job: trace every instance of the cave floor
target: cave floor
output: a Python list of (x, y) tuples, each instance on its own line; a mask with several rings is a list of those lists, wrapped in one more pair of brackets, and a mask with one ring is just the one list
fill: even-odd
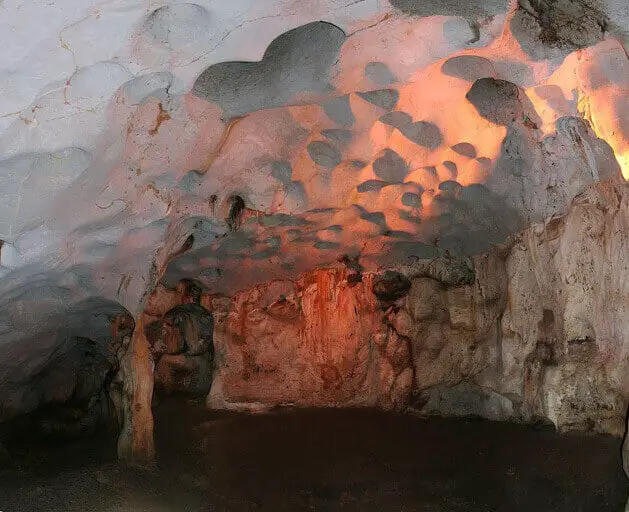
[(156, 441), (159, 460), (157, 469), (147, 472), (125, 467), (115, 462), (115, 443), (110, 439), (83, 440), (60, 446), (36, 440), (22, 447), (13, 447), (13, 469), (0, 471), (0, 508), (3, 512), (70, 511), (120, 512), (221, 511), (439, 511), (622, 511), (629, 488), (620, 466), (620, 440), (605, 436), (563, 435), (516, 425), (471, 420), (427, 419), (368, 410), (285, 410), (259, 415), (211, 412), (199, 404), (170, 401), (156, 408)]

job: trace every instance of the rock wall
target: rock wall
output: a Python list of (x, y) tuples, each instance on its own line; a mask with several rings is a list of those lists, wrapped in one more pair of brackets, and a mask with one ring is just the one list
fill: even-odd
[[(474, 414), (499, 419), (512, 419), (525, 421), (548, 420), (562, 430), (596, 431), (621, 435), (624, 430), (624, 421), (629, 392), (627, 373), (629, 289), (626, 274), (628, 253), (629, 191), (626, 184), (607, 182), (590, 188), (576, 198), (566, 214), (535, 225), (510, 240), (502, 249), (503, 257), (496, 261), (491, 255), (484, 257), (494, 261), (493, 271), (486, 274), (477, 273), (476, 287), (493, 287), (495, 303), (487, 294), (488, 304), (494, 304), (496, 311), (485, 308), (487, 323), (494, 318), (496, 328), (481, 345), (485, 351), (468, 375), (465, 386), (446, 387), (455, 379), (435, 381), (436, 387), (417, 394), (419, 409), (429, 413)], [(424, 384), (416, 380), (416, 390), (420, 391)], [(465, 368), (464, 364), (457, 363), (455, 369)]]
[[(104, 426), (117, 426), (121, 418), (116, 389), (121, 361), (134, 328), (134, 318), (118, 304), (110, 301), (86, 300), (77, 305), (67, 314), (57, 332), (56, 345), (45, 347), (48, 339), (37, 340), (41, 349), (46, 348), (46, 356), (34, 361), (23, 361), (14, 354), (18, 363), (23, 365), (29, 377), (18, 374), (10, 375), (3, 380), (4, 390), (0, 395), (0, 433), (10, 435), (15, 432), (30, 431), (68, 436), (92, 432)], [(110, 391), (113, 391), (114, 401), (110, 401)]]
[(156, 391), (166, 394), (181, 393), (195, 396), (207, 394), (210, 390), (214, 352), (213, 341), (213, 315), (199, 304), (187, 303), (172, 308), (159, 320), (153, 322), (145, 328), (151, 348), (152, 356), (156, 363), (155, 373)]
[[(217, 2), (211, 0), (147, 2), (121, 0), (94, 7), (81, 0), (67, 0), (67, 10), (39, 2), (3, 2), (2, 25), (9, 36), (0, 67), (9, 87), (0, 104), (0, 422), (41, 411), (50, 426), (49, 407), (78, 411), (69, 423), (111, 415), (97, 398), (110, 389), (126, 439), (149, 451), (152, 386), (160, 393), (206, 394), (217, 366), (211, 401), (225, 404), (286, 402), (328, 404), (370, 404), (399, 408), (403, 402), (423, 411), (464, 410), (481, 395), (494, 415), (563, 418), (562, 406), (545, 404), (545, 387), (554, 378), (549, 365), (595, 346), (588, 342), (558, 348), (564, 323), (581, 326), (584, 314), (544, 289), (527, 291), (530, 300), (547, 306), (519, 318), (504, 274), (517, 276), (514, 256), (492, 254), (474, 259), (477, 283), (452, 280), (456, 268), (440, 261), (447, 251), (457, 256), (479, 255), (535, 222), (564, 213), (574, 196), (593, 183), (629, 174), (627, 114), (627, 1), (472, 0), (465, 3), (428, 0), (323, 0), (307, 3), (285, 0)], [(218, 307), (217, 362), (211, 355), (209, 314), (180, 297), (156, 315), (144, 301), (159, 281), (172, 287), (184, 278), (195, 279), (213, 293), (231, 294), (270, 281), (281, 282), (295, 302), (296, 327), (273, 316), (253, 300)], [(110, 318), (122, 311), (138, 325), (134, 334), (112, 342)], [(316, 312), (318, 302), (355, 305), (358, 313)], [(345, 253), (346, 276), (316, 277)], [(278, 348), (258, 348), (259, 340), (278, 340), (275, 329), (287, 333)], [(503, 327), (510, 317), (535, 326), (530, 332)], [(543, 254), (529, 265), (544, 265), (544, 279), (555, 265)], [(406, 342), (409, 362), (397, 353), (398, 337)], [(386, 276), (379, 269), (417, 261)], [(269, 391), (272, 377), (283, 385), (283, 391)], [(38, 27), (37, 39), (20, 27)], [(254, 373), (258, 365), (270, 373), (264, 378)], [(305, 374), (296, 376), (293, 364), (302, 364)], [(597, 345), (604, 329), (593, 326)], [(353, 362), (361, 369), (350, 379)]]
[[(199, 299), (204, 309), (213, 312), (215, 323), (213, 342), (216, 354), (208, 407), (253, 410), (283, 405), (310, 406), (370, 406), (401, 410), (409, 408), (420, 414), (468, 415), (500, 420), (551, 422), (560, 429), (622, 434), (629, 393), (628, 363), (629, 281), (626, 277), (629, 248), (629, 188), (625, 183), (607, 182), (589, 188), (575, 199), (566, 214), (532, 226), (491, 251), (465, 262), (447, 255), (380, 272), (362, 272), (359, 262), (344, 260), (338, 266), (313, 270), (294, 281), (273, 281), (227, 297), (203, 294)], [(176, 291), (159, 286), (149, 300), (149, 314), (162, 318), (178, 304), (191, 301), (190, 282), (183, 282)]]
[(206, 308), (214, 310), (217, 320), (214, 340), (217, 354), (217, 367), (208, 401), (209, 407), (253, 409), (278, 405), (317, 406), (374, 406), (389, 409), (406, 409), (416, 392), (439, 385), (454, 385), (487, 369), (496, 358), (499, 320), (506, 303), (506, 270), (500, 250), (475, 258), (471, 284), (462, 284), (456, 278), (461, 261), (445, 257), (381, 273), (364, 273), (358, 283), (352, 271), (342, 267), (319, 269), (305, 274), (297, 281), (275, 281), (238, 294), (232, 299), (204, 297)]
[(627, 274), (629, 210), (629, 192), (626, 184), (607, 183), (591, 188), (576, 198), (567, 214), (533, 226), (516, 239), (507, 260), (508, 282), (508, 306), (503, 316), (500, 364), (502, 371), (495, 381), (502, 393), (507, 394), (522, 392), (524, 416), (537, 415), (545, 416), (562, 429), (592, 430), (622, 434), (629, 389), (627, 376), (629, 285)]
[(359, 283), (349, 282), (347, 269), (322, 269), (304, 275), (295, 282), (279, 281), (260, 286), (236, 295), (225, 310), (218, 312), (215, 339), (218, 365), (208, 403), (212, 407), (250, 407), (289, 404), (301, 406), (372, 406), (400, 410), (407, 403), (413, 380), (413, 370), (409, 343), (386, 323), (386, 315), (371, 290), (373, 276), (367, 276)]

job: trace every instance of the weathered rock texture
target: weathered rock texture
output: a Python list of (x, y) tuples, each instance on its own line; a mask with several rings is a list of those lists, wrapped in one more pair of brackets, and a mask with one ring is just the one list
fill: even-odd
[(506, 275), (502, 261), (497, 254), (475, 258), (477, 280), (467, 263), (445, 257), (411, 265), (380, 274), (366, 273), (358, 284), (347, 278), (352, 275), (344, 268), (325, 268), (306, 273), (297, 281), (275, 281), (238, 294), (232, 299), (204, 297), (204, 303), (215, 312), (217, 323), (215, 334), (218, 368), (208, 400), (208, 406), (226, 408), (256, 408), (292, 404), (300, 406), (373, 406), (398, 410), (407, 408), (414, 391), (442, 384), (455, 384), (486, 369), (490, 364), (496, 346), (497, 322), (507, 296), (500, 283)]
[[(482, 322), (474, 321), (474, 311), (483, 311), (486, 333), (477, 349), (481, 355), (472, 366), (474, 358), (468, 356), (454, 363), (450, 384), (466, 380), (479, 387), (477, 396), (485, 396), (475, 415), (523, 420), (547, 419), (563, 430), (597, 431), (622, 435), (626, 408), (629, 397), (627, 357), (629, 346), (626, 338), (629, 301), (629, 285), (624, 277), (629, 251), (629, 190), (625, 184), (606, 183), (590, 188), (576, 198), (566, 214), (535, 225), (511, 239), (507, 245), (484, 258), (494, 267), (488, 273), (477, 272), (477, 283), (487, 303), (462, 300), (458, 309), (449, 308), (451, 326), (454, 312), (460, 326), (483, 326)], [(449, 390), (444, 399), (443, 383), (449, 384), (447, 377), (429, 383), (437, 386), (433, 392), (419, 393), (420, 403), (425, 400), (427, 412), (472, 413), (469, 388)], [(416, 378), (416, 390), (426, 389), (425, 383)], [(452, 405), (457, 400), (467, 402), (467, 409)], [(467, 375), (457, 375), (455, 370), (469, 368)], [(423, 294), (417, 304), (425, 303), (429, 294)], [(453, 334), (445, 333), (444, 339), (451, 339)], [(463, 350), (465, 345), (457, 342), (456, 347)], [(474, 265), (481, 268), (477, 258)], [(456, 358), (443, 359), (449, 363)]]
[[(589, 430), (622, 435), (626, 408), (629, 397), (627, 358), (629, 348), (626, 337), (629, 302), (629, 285), (623, 276), (627, 267), (629, 212), (629, 190), (625, 184), (606, 183), (590, 188), (576, 198), (566, 214), (535, 225), (514, 238), (502, 250), (502, 255), (490, 253), (486, 258), (494, 262), (492, 271), (484, 274), (477, 272), (477, 285), (482, 289), (490, 285), (495, 292), (482, 294), (488, 301), (481, 310), (495, 326), (480, 344), (482, 356), (465, 378), (479, 387), (479, 394), (492, 393), (485, 401), (503, 404), (503, 398), (492, 399), (496, 393), (510, 400), (512, 405), (502, 404), (498, 416), (524, 420), (547, 419), (563, 430)], [(443, 400), (444, 379), (440, 379), (433, 394), (420, 394), (431, 412), (458, 412), (449, 402), (457, 400), (450, 392), (449, 399)], [(462, 325), (476, 325), (471, 314), (479, 303), (464, 302), (457, 314)], [(493, 417), (498, 413), (486, 413), (479, 404), (477, 414)], [(426, 388), (418, 380), (417, 388)], [(441, 398), (442, 409), (436, 405)]]
[[(48, 430), (83, 431), (114, 417), (121, 423), (120, 455), (137, 460), (152, 457), (152, 392), (206, 395), (213, 406), (363, 405), (467, 415), (471, 410), (494, 418), (549, 419), (561, 427), (618, 432), (627, 394), (625, 382), (625, 191), (613, 181), (629, 177), (629, 62), (626, 51), (629, 17), (626, 0), (382, 0), (298, 2), (291, 0), (112, 2), (67, 1), (68, 9), (41, 2), (0, 2), (6, 50), (0, 56), (0, 150), (0, 422), (24, 417)], [(211, 301), (201, 288), (233, 298)], [(114, 328), (120, 314), (130, 319), (125, 330)]]
[(173, 307), (160, 320), (156, 320), (146, 327), (146, 334), (150, 344), (152, 356), (156, 362), (155, 375), (156, 390), (167, 394), (182, 393), (193, 395), (204, 395), (209, 392), (212, 375), (214, 350), (213, 343), (213, 315), (197, 303), (188, 303)]
[[(423, 414), (467, 415), (528, 422), (551, 422), (560, 429), (622, 434), (629, 395), (627, 330), (629, 301), (629, 283), (622, 277), (629, 252), (629, 188), (625, 183), (609, 182), (593, 186), (575, 199), (566, 214), (532, 226), (489, 252), (464, 261), (445, 255), (380, 272), (364, 272), (359, 281), (347, 265), (310, 271), (295, 281), (273, 281), (239, 293), (230, 298), (203, 294), (200, 302), (215, 315), (216, 370), (208, 398), (209, 407), (255, 409), (291, 404), (299, 406), (372, 406), (397, 410), (409, 408)], [(184, 283), (175, 291), (160, 286), (149, 300), (151, 315), (163, 317), (163, 323), (191, 307), (189, 289), (199, 290), (190, 283)], [(152, 349), (180, 353), (185, 335), (163, 335)]]
[(297, 281), (273, 282), (236, 295), (223, 312), (216, 311), (218, 321), (215, 336), (216, 349), (220, 363), (208, 401), (210, 407), (230, 407), (289, 404), (304, 406), (375, 406), (387, 409), (404, 408), (411, 390), (413, 373), (408, 342), (386, 323), (386, 317), (371, 289), (372, 276), (367, 276), (359, 283), (348, 282), (346, 269), (322, 269), (305, 275)]
[(121, 394), (119, 401), (121, 408), (121, 430), (118, 441), (118, 456), (132, 463), (142, 464), (153, 461), (154, 456), (153, 419), (151, 408), (154, 383), (153, 376), (154, 364), (144, 332), (144, 321), (142, 317), (136, 324), (134, 331), (126, 351), (122, 357), (120, 370), (118, 376), (120, 380)]
[(627, 364), (627, 313), (629, 306), (629, 285), (624, 277), (628, 253), (629, 197), (626, 184), (605, 184), (588, 190), (576, 199), (566, 215), (535, 225), (516, 240), (507, 261), (508, 279), (508, 306), (503, 317), (500, 363), (502, 371), (496, 380), (502, 392), (508, 394), (524, 390), (521, 413), (525, 416), (536, 415), (547, 417), (561, 428), (622, 433), (628, 395)]

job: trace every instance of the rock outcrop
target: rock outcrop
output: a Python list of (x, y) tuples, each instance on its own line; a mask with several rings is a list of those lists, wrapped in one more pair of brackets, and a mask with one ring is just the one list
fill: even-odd
[(521, 413), (526, 417), (534, 415), (547, 417), (561, 429), (591, 430), (621, 434), (628, 399), (627, 356), (629, 349), (626, 336), (629, 301), (629, 285), (624, 277), (629, 251), (629, 194), (626, 184), (605, 183), (589, 189), (575, 199), (567, 214), (533, 226), (515, 239), (506, 263), (508, 275), (508, 304), (502, 321), (500, 366), (502, 370), (493, 380), (503, 394), (508, 395), (524, 391)]
[[(493, 294), (484, 292), (487, 304), (472, 303), (484, 313), (486, 333), (477, 349), (481, 355), (476, 366), (462, 363), (470, 359), (454, 360), (453, 369), (469, 368), (467, 375), (447, 373), (431, 382), (436, 387), (426, 390), (425, 381), (416, 377), (419, 404), (411, 404), (430, 413), (471, 413), (470, 388), (452, 390), (444, 399), (444, 384), (457, 384), (464, 381), (478, 388), (477, 396), (485, 396), (473, 414), (522, 421), (549, 420), (561, 430), (595, 431), (622, 435), (629, 396), (628, 361), (629, 344), (625, 335), (628, 325), (629, 285), (624, 277), (629, 251), (629, 189), (625, 183), (605, 183), (589, 188), (574, 200), (567, 213), (537, 224), (511, 239), (504, 247), (495, 249), (502, 255), (490, 254), (484, 257), (493, 265), (490, 272), (478, 272), (479, 260), (475, 259), (477, 287), (493, 289)], [(472, 321), (470, 306), (459, 309), (459, 325), (483, 325)], [(431, 366), (432, 370), (453, 362), (450, 356)], [(454, 407), (451, 402), (469, 401), (466, 407)], [(427, 293), (412, 302), (424, 305)], [(450, 340), (453, 336), (451, 331), (442, 337)]]

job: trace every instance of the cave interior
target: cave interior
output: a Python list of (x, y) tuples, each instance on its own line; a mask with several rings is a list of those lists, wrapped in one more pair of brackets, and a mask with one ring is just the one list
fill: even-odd
[(629, 443), (625, 444), (629, 390), (629, 5), (626, 0), (206, 0), (184, 1), (0, 0), (0, 35), (6, 49), (0, 57), (0, 504), (3, 511), (410, 511), (629, 511)]

